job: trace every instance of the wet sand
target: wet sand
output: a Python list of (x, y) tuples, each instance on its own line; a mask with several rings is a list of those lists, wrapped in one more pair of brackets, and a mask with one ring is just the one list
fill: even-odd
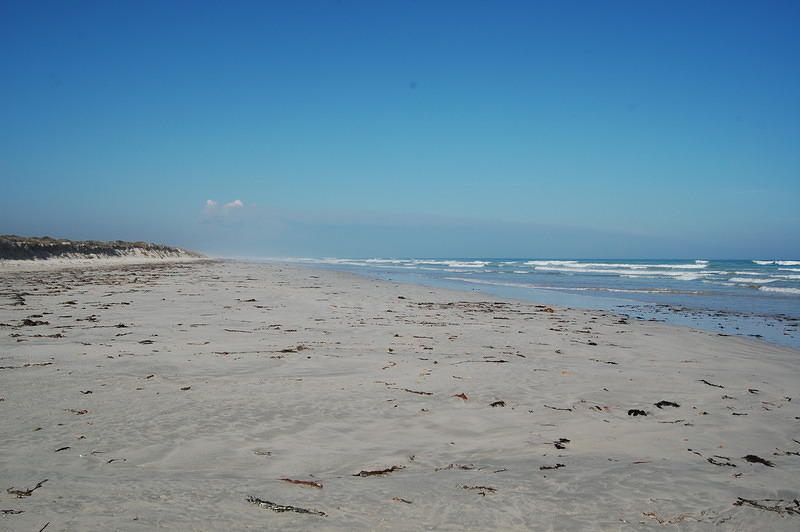
[(630, 321), (606, 312), (559, 308), (459, 292), (372, 280), (338, 272), (260, 264), (198, 261), (48, 269), (0, 268), (0, 530), (96, 530), (309, 530), (621, 530), (673, 528), (684, 530), (797, 530), (800, 523), (800, 351), (736, 337), (651, 322)]

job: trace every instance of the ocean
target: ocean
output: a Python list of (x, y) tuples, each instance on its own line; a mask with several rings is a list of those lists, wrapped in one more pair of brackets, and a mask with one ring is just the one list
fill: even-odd
[(443, 259), (415, 258), (293, 258), (285, 259), (258, 259), (270, 262), (302, 264), (350, 272), (373, 278), (462, 290), (471, 290), (499, 296), (547, 304), (606, 310), (627, 315), (632, 319), (655, 320), (712, 331), (722, 334), (744, 336), (800, 349), (800, 260), (609, 260), (457, 258)]

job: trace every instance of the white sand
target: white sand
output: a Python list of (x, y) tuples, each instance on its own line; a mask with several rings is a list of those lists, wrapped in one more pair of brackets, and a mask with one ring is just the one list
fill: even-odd
[[(266, 265), (197, 262), (0, 273), (0, 509), (24, 511), (0, 515), (0, 530), (82, 530), (421, 530), (630, 530), (667, 528), (685, 530), (798, 530), (800, 515), (735, 504), (740, 497), (783, 509), (800, 496), (800, 351), (658, 323), (626, 323), (606, 312), (543, 308), (477, 294), (374, 281), (342, 273)], [(272, 511), (247, 502), (247, 496), (324, 512), (327, 516)], [(47, 478), (29, 497), (17, 498), (6, 488), (28, 489)], [(353, 476), (393, 466), (403, 467), (383, 476)], [(284, 482), (281, 478), (320, 482), (322, 489)], [(765, 458), (775, 467), (745, 461), (747, 454)], [(648, 416), (627, 415), (630, 409), (644, 410)], [(20, 326), (25, 318), (47, 324)], [(659, 400), (681, 405), (657, 408)]]

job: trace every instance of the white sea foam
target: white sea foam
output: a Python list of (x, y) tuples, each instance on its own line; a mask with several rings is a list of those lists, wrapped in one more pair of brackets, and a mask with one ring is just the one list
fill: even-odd
[(782, 271), (787, 271), (800, 272), (800, 268), (777, 268)]
[(515, 270), (511, 273), (518, 274), (528, 274), (532, 272), (525, 270), (524, 270)]
[(625, 276), (637, 277), (644, 276), (661, 276), (672, 277), (681, 280), (694, 280), (709, 276), (708, 272), (693, 273), (670, 271), (666, 271), (639, 269), (586, 268), (576, 269), (567, 267), (547, 266), (536, 266), (536, 271), (550, 271), (566, 273), (588, 273), (615, 274)]
[(778, 279), (753, 278), (749, 277), (746, 278), (738, 277), (727, 279), (731, 282), (737, 283), (756, 284), (765, 284), (777, 281)]
[(381, 264), (385, 263), (394, 264), (403, 264), (411, 261), (404, 259), (378, 259), (374, 258), (372, 259), (368, 259), (364, 262), (369, 263), (376, 263)]
[(566, 265), (577, 265), (579, 262), (572, 260), (534, 260), (532, 261), (528, 261), (523, 264), (527, 265), (538, 266), (561, 265), (563, 266)]
[(671, 294), (691, 294), (693, 295), (704, 294), (707, 292), (695, 291), (687, 291), (655, 288), (651, 289), (624, 289), (601, 287), (558, 287), (523, 283), (503, 282), (474, 279), (470, 279), (455, 277), (446, 277), (447, 280), (459, 281), (469, 283), (487, 285), (509, 287), (549, 290), (586, 291), (624, 293), (648, 293)]
[(742, 271), (741, 271), (735, 271), (734, 273), (738, 275), (751, 275), (755, 276), (759, 275), (763, 275), (763, 272)]
[(547, 260), (545, 261), (528, 261), (523, 264), (535, 266), (538, 269), (545, 269), (553, 267), (560, 267), (578, 271), (589, 271), (589, 269), (618, 269), (622, 268), (632, 270), (673, 269), (685, 269), (694, 270), (703, 269), (708, 266), (707, 262), (690, 264), (647, 264), (625, 263), (588, 262)]
[(769, 265), (790, 266), (796, 266), (800, 265), (800, 261), (790, 260), (753, 260), (754, 263), (761, 265)]
[(471, 261), (467, 262), (454, 260), (434, 260), (416, 259), (412, 261), (413, 264), (440, 265), (452, 268), (482, 268), (491, 263), (487, 261)]
[(776, 287), (766, 286), (762, 286), (758, 289), (762, 291), (790, 294), (800, 295), (800, 288)]

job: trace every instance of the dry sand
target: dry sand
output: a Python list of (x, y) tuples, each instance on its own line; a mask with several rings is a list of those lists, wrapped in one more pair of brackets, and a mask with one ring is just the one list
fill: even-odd
[[(244, 263), (194, 262), (37, 271), (4, 270), (0, 282), (0, 530), (98, 530), (627, 530), (652, 529), (797, 530), (800, 526), (800, 351), (748, 340), (650, 322), (630, 322), (605, 312), (545, 307), (476, 294), (376, 281), (336, 272)], [(279, 512), (247, 501), (249, 497), (324, 513)]]

